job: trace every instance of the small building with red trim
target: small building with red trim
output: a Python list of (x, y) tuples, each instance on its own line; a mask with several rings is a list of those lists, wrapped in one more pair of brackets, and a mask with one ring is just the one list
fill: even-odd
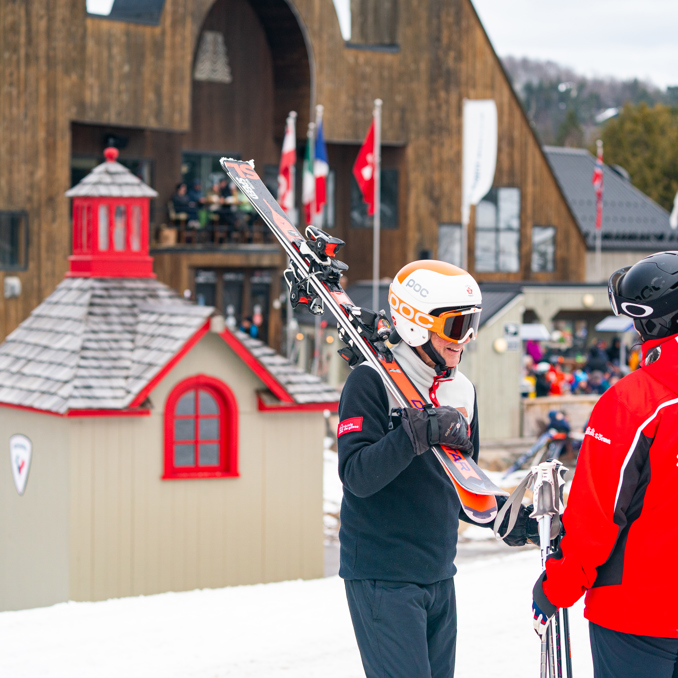
[(74, 248), (69, 272), (53, 293), (0, 345), (0, 440), (11, 463), (0, 464), (0, 610), (21, 609), (70, 600), (100, 600), (115, 597), (323, 576), (322, 488), (324, 409), (336, 410), (339, 394), (256, 339), (228, 329), (213, 308), (191, 304), (155, 278), (148, 250), (148, 202), (151, 189), (116, 162), (114, 152), (73, 190)]

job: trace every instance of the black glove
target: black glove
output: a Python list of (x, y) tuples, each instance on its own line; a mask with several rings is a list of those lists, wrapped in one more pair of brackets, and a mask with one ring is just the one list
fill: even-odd
[(401, 414), (403, 426), (412, 444), (416, 455), (421, 455), (436, 444), (443, 444), (459, 451), (472, 454), (474, 450), (468, 435), (468, 425), (465, 418), (457, 409), (447, 406), (434, 407), (428, 406), (423, 410), (412, 408), (403, 408)]
[[(510, 546), (523, 546), (529, 541), (539, 546), (539, 541), (538, 524), (537, 520), (529, 516), (533, 509), (533, 506), (526, 507), (521, 505), (514, 527), (509, 534), (503, 534), (507, 528), (510, 517), (510, 510), (505, 517), (499, 529), (498, 533), (506, 544)], [(500, 511), (507, 497), (497, 497), (498, 505)]]

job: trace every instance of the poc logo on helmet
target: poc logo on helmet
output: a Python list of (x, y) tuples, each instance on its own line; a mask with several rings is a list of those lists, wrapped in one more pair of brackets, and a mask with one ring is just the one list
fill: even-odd
[(406, 286), (408, 288), (413, 288), (415, 292), (424, 298), (428, 297), (429, 291), (420, 284), (415, 281), (415, 280), (411, 278), (407, 281)]
[(412, 321), (416, 324), (426, 329), (433, 327), (433, 320), (430, 316), (415, 309), (406, 303), (402, 301), (392, 292), (390, 292), (389, 299), (389, 303), (393, 310), (393, 311), (398, 313), (406, 319)]

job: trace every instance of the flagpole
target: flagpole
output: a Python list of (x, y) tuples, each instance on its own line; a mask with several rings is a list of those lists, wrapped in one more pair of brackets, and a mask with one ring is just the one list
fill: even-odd
[(381, 179), (380, 175), (381, 165), (381, 126), (382, 100), (377, 98), (374, 102), (374, 108), (373, 115), (375, 127), (374, 128), (374, 209), (373, 232), (373, 278), (372, 301), (372, 310), (379, 311), (380, 248), (381, 208), (381, 197), (380, 193), (381, 185)]
[[(596, 225), (596, 244), (595, 255), (597, 275), (598, 281), (602, 281), (603, 277), (602, 270), (602, 189), (601, 194), (598, 200), (597, 209), (598, 211)], [(599, 139), (597, 142), (597, 149), (598, 159), (602, 160), (603, 154), (603, 141)], [(601, 172), (604, 171), (601, 166)]]
[[(307, 171), (313, 176), (313, 196), (310, 209), (311, 213), (309, 221), (309, 224), (304, 223), (304, 226), (311, 225), (315, 207), (315, 178), (313, 175), (314, 171), (315, 151), (314, 147), (315, 131), (315, 123), (309, 121), (307, 135), (308, 153), (308, 162), (309, 166)], [(305, 176), (302, 180), (302, 185), (305, 178)], [(303, 185), (302, 186), (302, 193), (303, 191)]]
[[(323, 119), (324, 106), (319, 103), (316, 107), (315, 131), (319, 129)], [(312, 223), (319, 223), (316, 218), (318, 213), (317, 204), (317, 193), (314, 189), (314, 194), (312, 208)], [(318, 180), (315, 174), (315, 145), (314, 143), (313, 165), (312, 172), (313, 170), (314, 180)], [(322, 222), (318, 225), (322, 226)]]
[[(298, 216), (296, 210), (296, 164), (290, 168), (290, 179), (291, 203), (290, 214), (296, 216), (298, 222)], [(295, 149), (296, 147), (296, 127), (297, 111), (290, 111), (288, 119), (293, 130), (295, 142)], [(296, 150), (295, 152), (295, 159), (296, 157)]]
[[(286, 330), (287, 337), (286, 346), (288, 360), (292, 356), (295, 331), (295, 322), (294, 313), (289, 294), (285, 294), (286, 302), (287, 325)], [(290, 180), (291, 202), (290, 215), (294, 221), (298, 224), (299, 218), (299, 214), (296, 208), (296, 162), (290, 169)], [(296, 123), (297, 115), (296, 111), (290, 111), (288, 118), (290, 124), (293, 130), (296, 149)], [(292, 264), (290, 259), (289, 262), (288, 267)], [(296, 157), (296, 150), (295, 151), (295, 159)]]

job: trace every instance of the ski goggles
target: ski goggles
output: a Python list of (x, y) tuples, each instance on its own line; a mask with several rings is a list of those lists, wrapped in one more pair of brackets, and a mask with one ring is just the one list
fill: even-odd
[(423, 328), (435, 333), (445, 340), (456, 343), (464, 343), (470, 339), (475, 339), (478, 333), (481, 310), (481, 306), (472, 306), (456, 310), (446, 310), (435, 316), (423, 312), (398, 298), (391, 289), (389, 297), (389, 302), (394, 311), (398, 313), (406, 319)]
[(645, 319), (665, 316), (678, 306), (678, 290), (665, 294), (656, 300), (652, 300), (651, 305), (642, 303), (637, 300), (624, 297), (619, 292), (621, 281), (632, 266), (628, 266), (613, 273), (608, 282), (608, 295), (611, 307), (616, 316), (625, 315), (634, 318)]

